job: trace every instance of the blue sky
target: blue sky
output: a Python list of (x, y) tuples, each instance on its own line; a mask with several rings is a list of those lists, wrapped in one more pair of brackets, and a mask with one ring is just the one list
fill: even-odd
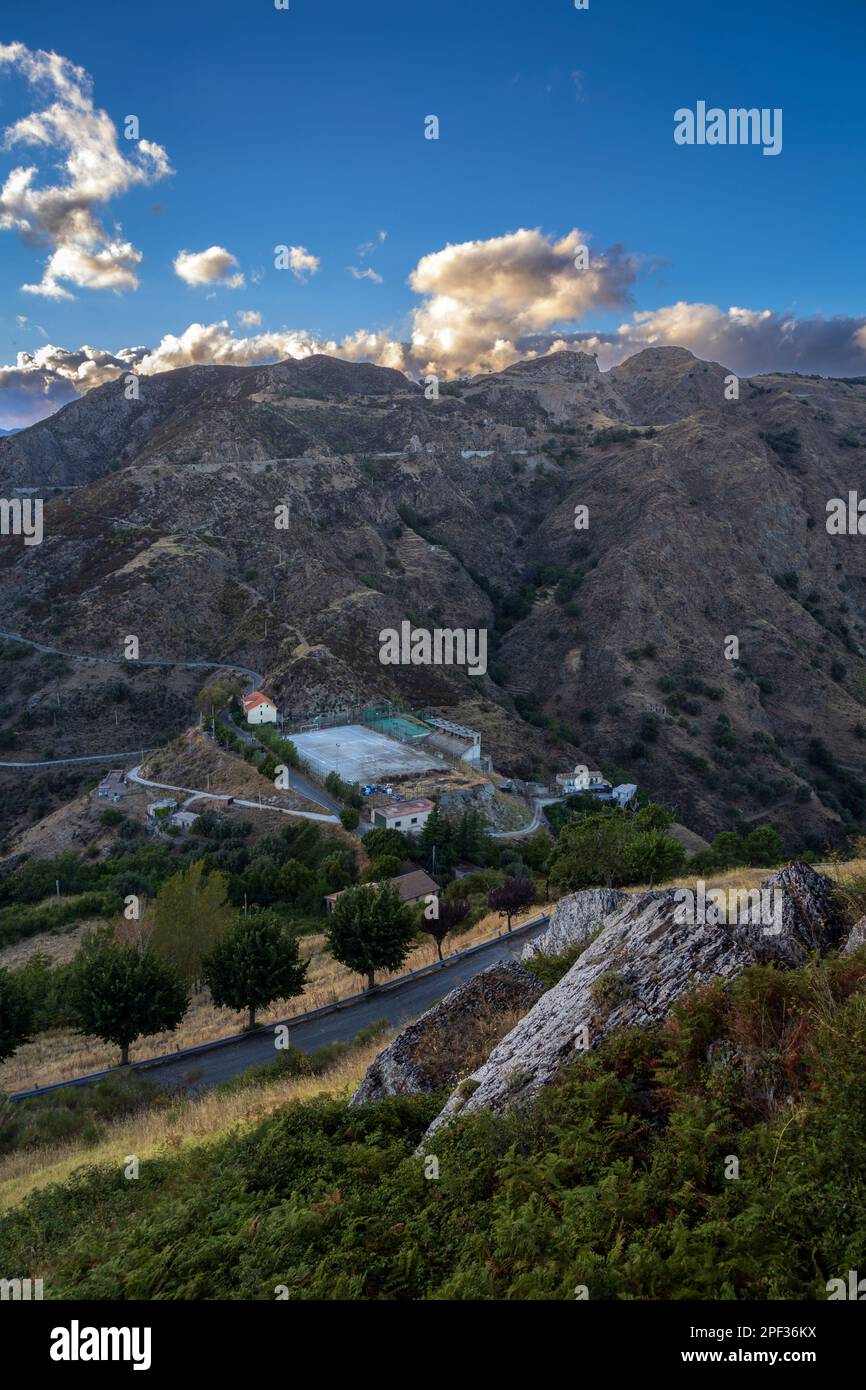
[[(140, 345), (151, 349), (195, 323), (229, 322), (229, 337), (300, 331), (321, 344), (364, 330), (379, 333), (378, 343), (408, 341), (425, 295), (406, 283), (418, 262), (452, 244), (493, 242), (521, 229), (539, 229), (544, 242), (497, 246), (465, 271), (477, 280), (481, 326), (464, 346), (461, 325), (477, 308), (464, 279), (459, 279), (457, 348), (442, 369), (474, 369), (485, 331), (519, 346), (532, 313), (506, 322), (515, 302), (491, 304), (490, 286), (516, 249), (536, 259), (577, 227), (602, 258), (619, 244), (630, 268), (615, 295), (601, 287), (573, 316), (531, 325), (543, 334), (609, 333), (677, 303), (772, 311), (772, 320), (736, 324), (685, 311), (650, 328), (697, 350), (742, 352), (736, 369), (866, 370), (855, 333), (864, 324), (862, 75), (866, 18), (864, 0), (702, 3), (698, 0), (592, 0), (586, 12), (565, 0), (446, 0), (424, 5), (398, 0), (291, 0), (288, 12), (262, 0), (151, 0), (140, 11), (94, 1), (85, 8), (49, 0), (6, 19), (0, 41), (58, 53), (91, 75), (93, 103), (121, 129), (125, 115), (139, 116), (142, 137), (162, 146), (175, 173), (126, 190), (92, 209), (107, 237), (135, 247), (137, 288), (99, 289), (64, 281), (69, 299), (23, 293), (21, 284), (39, 282), (51, 243), (0, 230), (0, 364), (52, 344), (74, 354), (84, 343), (112, 354)], [(710, 105), (783, 108), (783, 149), (775, 158), (754, 147), (682, 147), (673, 143), (673, 112), (703, 99)], [(53, 358), (39, 367), (42, 404), (17, 374), (0, 374), (0, 424), (52, 408), (83, 386)], [(179, 251), (200, 252), (215, 245), (231, 253), (245, 286), (186, 285), (172, 266)], [(52, 100), (12, 63), (0, 70), (0, 121), (4, 128)], [(38, 165), (37, 185), (58, 180), (67, 151), (16, 145), (0, 152), (0, 181), (21, 163)], [(302, 278), (273, 268), (273, 247), (279, 243), (306, 248), (319, 267)], [(444, 312), (454, 288), (454, 266), (433, 266), (427, 293)], [(424, 117), (435, 112), (442, 124), (438, 142), (423, 139)], [(834, 329), (808, 323), (816, 316), (843, 316)], [(260, 314), (261, 325), (240, 326), (238, 311)], [(525, 293), (544, 299), (529, 269)], [(121, 156), (132, 156), (135, 145), (119, 138)], [(357, 248), (373, 239), (376, 249), (362, 259)], [(350, 265), (382, 279), (352, 277)]]

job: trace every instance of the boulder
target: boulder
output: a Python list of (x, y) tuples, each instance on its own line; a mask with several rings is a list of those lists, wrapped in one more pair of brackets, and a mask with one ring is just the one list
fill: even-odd
[(487, 1059), (451, 1097), (428, 1131), (428, 1136), (458, 1113), (487, 1109), (501, 1111), (527, 1098), (553, 1078), (580, 1048), (593, 1047), (615, 1029), (661, 1022), (680, 995), (710, 981), (731, 979), (752, 963), (771, 959), (779, 966), (798, 966), (813, 948), (823, 953), (839, 943), (841, 918), (832, 898), (832, 884), (807, 865), (793, 864), (767, 878), (763, 887), (781, 892), (776, 919), (766, 924), (752, 914), (734, 923), (684, 922), (681, 892), (671, 889), (643, 892), (630, 897), (605, 920), (603, 928), (561, 980), (541, 998), (492, 1051)]
[(394, 1095), (428, 1093), (454, 1084), (481, 1060), (539, 997), (544, 989), (538, 979), (513, 960), (493, 964), (456, 988), (404, 1030), (375, 1058), (350, 1102), (355, 1106)]
[(866, 916), (863, 916), (854, 926), (849, 933), (841, 948), (841, 955), (848, 956), (860, 947), (866, 944)]
[(847, 924), (842, 904), (836, 897), (830, 880), (807, 863), (795, 861), (769, 876), (751, 896), (753, 901), (749, 907), (744, 905), (734, 928), (734, 935), (757, 961), (791, 967), (802, 965), (813, 951), (824, 954), (840, 945), (847, 932)]
[(580, 943), (594, 932), (608, 915), (621, 906), (627, 895), (618, 889), (596, 888), (578, 892), (561, 899), (557, 904), (547, 928), (541, 935), (525, 945), (520, 958), (526, 961), (537, 955), (559, 955), (564, 953), (572, 946)]

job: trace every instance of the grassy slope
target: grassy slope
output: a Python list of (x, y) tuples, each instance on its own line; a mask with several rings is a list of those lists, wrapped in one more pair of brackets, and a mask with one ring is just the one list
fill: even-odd
[[(786, 973), (754, 966), (728, 989), (711, 985), (682, 1001), (663, 1029), (624, 1031), (576, 1062), (527, 1109), (498, 1119), (481, 1113), (461, 1120), (434, 1141), (439, 1173), (413, 1151), (441, 1098), (403, 1098), (349, 1111), (343, 1099), (309, 1099), (284, 1106), (258, 1124), (147, 1160), (136, 1182), (123, 1178), (121, 1144), (109, 1164), (34, 1195), (0, 1221), (0, 1264), (9, 1275), (44, 1277), (47, 1298), (124, 1298), (273, 1299), (282, 1285), (292, 1298), (572, 1299), (581, 1284), (592, 1298), (824, 1298), (827, 1281), (857, 1267), (866, 1237), (866, 949), (857, 957)], [(733, 1051), (727, 1061), (707, 1062), (707, 1047), (726, 1039)]]

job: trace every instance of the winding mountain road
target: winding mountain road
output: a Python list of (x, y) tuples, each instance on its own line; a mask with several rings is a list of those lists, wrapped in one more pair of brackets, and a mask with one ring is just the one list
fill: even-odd
[[(136, 766), (127, 772), (128, 779), (138, 785), (182, 793), (188, 796), (189, 800), (208, 799), (224, 803), (229, 801), (235, 805), (261, 810), (265, 810), (327, 823), (339, 823), (339, 815), (311, 812), (275, 806), (270, 803), (245, 799), (225, 793), (210, 792), (171, 784), (167, 784), (143, 778), (140, 774), (140, 767)], [(300, 791), (300, 787), (293, 784), (293, 789)]]
[[(143, 666), (178, 667), (189, 669), (225, 669), (239, 672), (250, 678), (252, 688), (262, 683), (264, 676), (231, 660), (189, 660), (154, 658), (138, 658), (134, 664)], [(43, 654), (57, 655), (73, 661), (119, 665), (124, 666), (130, 664), (128, 658), (68, 652), (0, 628), (0, 638), (22, 643)]]

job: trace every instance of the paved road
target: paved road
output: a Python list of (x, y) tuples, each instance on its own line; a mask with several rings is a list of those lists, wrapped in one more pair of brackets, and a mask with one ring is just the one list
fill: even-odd
[[(360, 1031), (383, 1018), (396, 1028), (405, 1026), (459, 985), (497, 961), (518, 959), (525, 943), (540, 934), (550, 922), (546, 914), (481, 947), (447, 957), (439, 968), (358, 997), (333, 1011), (295, 1022), (287, 1018), (290, 1044), (308, 1054), (332, 1042), (351, 1043)], [(198, 1092), (237, 1076), (248, 1068), (273, 1061), (276, 1055), (274, 1025), (249, 1035), (239, 1035), (223, 1044), (195, 1049), (132, 1066), (133, 1070), (169, 1090), (183, 1089)], [(19, 1092), (9, 1096), (13, 1101), (27, 1096), (84, 1084), (120, 1070), (116, 1069), (41, 1088), (36, 1092)]]
[(234, 805), (257, 809), (261, 809), (321, 822), (338, 823), (338, 816), (331, 814), (309, 812), (276, 806), (269, 803), (240, 798), (235, 796), (230, 798), (228, 793), (209, 792), (171, 784), (165, 784), (140, 777), (140, 769), (137, 765), (128, 771), (127, 776), (129, 780), (139, 785), (172, 791), (186, 794), (190, 800), (209, 799), (224, 803), (230, 799)]
[(558, 797), (549, 797), (535, 800), (532, 820), (526, 825), (516, 830), (506, 831), (487, 831), (491, 838), (518, 838), (534, 832), (543, 823), (542, 818), (543, 807), (550, 804), (556, 804), (564, 798)]
[[(289, 768), (290, 787), (330, 812), (332, 817), (338, 817), (343, 808), (342, 803), (331, 796), (328, 792), (314, 784), (297, 769)], [(270, 750), (253, 735), (235, 724), (227, 710), (222, 710), (218, 717), (220, 723), (243, 741), (257, 746), (266, 752)]]
[(49, 760), (18, 762), (0, 761), (0, 768), (30, 768), (102, 761), (120, 761), (129, 757), (138, 756), (143, 752), (149, 752), (154, 750), (139, 748), (118, 753), (86, 755)]
[[(134, 664), (146, 666), (177, 667), (188, 669), (223, 669), (237, 671), (249, 677), (253, 687), (260, 685), (264, 679), (263, 675), (230, 660), (211, 660), (147, 659), (141, 658)], [(74, 661), (114, 664), (123, 666), (130, 664), (126, 658), (68, 652), (9, 631), (0, 629), (0, 637), (25, 644), (42, 653), (58, 655)]]
[[(307, 1054), (333, 1042), (351, 1042), (362, 1029), (383, 1018), (397, 1027), (405, 1026), (454, 988), (496, 961), (518, 959), (524, 945), (546, 928), (549, 918), (544, 916), (529, 929), (502, 936), (482, 949), (461, 957), (446, 958), (442, 968), (392, 988), (373, 993), (332, 1013), (290, 1025), (289, 1043)], [(231, 1044), (190, 1056), (182, 1054), (153, 1068), (143, 1068), (141, 1073), (168, 1089), (187, 1087), (197, 1091), (235, 1077), (248, 1068), (273, 1061), (276, 1055), (274, 1033), (269, 1029)]]

